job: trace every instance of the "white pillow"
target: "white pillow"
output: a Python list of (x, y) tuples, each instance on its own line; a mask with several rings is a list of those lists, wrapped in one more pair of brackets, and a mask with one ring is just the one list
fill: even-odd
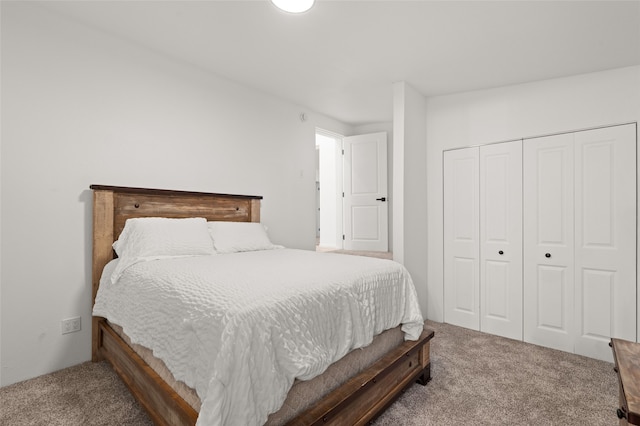
[(216, 221), (212, 222), (208, 222), (209, 231), (217, 253), (228, 253), (263, 250), (270, 250), (284, 247), (272, 244), (266, 232), (265, 228), (261, 223), (253, 222), (234, 222)]
[(112, 282), (116, 282), (123, 270), (137, 262), (178, 256), (209, 255), (216, 254), (209, 234), (206, 219), (202, 218), (187, 218), (181, 219), (152, 217), (150, 218), (134, 218), (126, 220), (124, 229), (113, 247), (120, 259), (118, 266), (112, 277)]

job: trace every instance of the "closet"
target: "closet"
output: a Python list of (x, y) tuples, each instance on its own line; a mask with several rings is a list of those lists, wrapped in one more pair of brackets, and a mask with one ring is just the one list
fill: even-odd
[(445, 294), (445, 322), (516, 339), (522, 339), (522, 145), (521, 140), (445, 152), (444, 158), (445, 186), (444, 210)]
[(630, 124), (453, 150), (444, 152), (444, 322), (600, 359), (611, 360), (611, 352), (608, 343), (611, 336), (636, 341), (636, 124)]

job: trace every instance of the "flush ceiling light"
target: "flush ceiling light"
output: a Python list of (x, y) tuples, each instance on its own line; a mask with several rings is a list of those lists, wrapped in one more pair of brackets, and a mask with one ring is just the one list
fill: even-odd
[(270, 0), (275, 6), (284, 11), (291, 13), (300, 13), (308, 11), (313, 5), (315, 0)]

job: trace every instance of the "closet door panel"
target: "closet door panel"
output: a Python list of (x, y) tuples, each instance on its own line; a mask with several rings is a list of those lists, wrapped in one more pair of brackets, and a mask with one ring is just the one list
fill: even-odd
[(480, 146), (480, 255), (481, 331), (521, 340), (522, 335), (522, 141)]
[(445, 322), (456, 325), (477, 330), (479, 329), (479, 251), (478, 172), (478, 148), (459, 149), (443, 153), (444, 167), (444, 317)]
[(576, 267), (575, 286), (576, 302), (575, 309), (576, 337), (575, 352), (580, 354), (612, 362), (612, 356), (608, 343), (612, 337), (635, 341), (636, 333), (636, 177), (635, 125), (624, 125), (575, 133), (575, 240), (576, 246), (575, 259)]
[(573, 296), (570, 291), (573, 287), (570, 281), (568, 282), (572, 275), (571, 271), (566, 267), (549, 265), (537, 265), (537, 277), (534, 278), (537, 299), (537, 303), (535, 307), (536, 325), (540, 330), (568, 336), (570, 331), (568, 327), (569, 322), (567, 305), (572, 304)]
[(524, 340), (533, 343), (566, 351), (573, 352), (574, 316), (573, 302), (574, 286), (574, 234), (573, 171), (574, 167), (573, 134), (565, 134), (525, 140), (523, 141), (524, 246)]
[(512, 318), (510, 304), (512, 301), (509, 292), (509, 278), (510, 272), (508, 262), (485, 260), (481, 264), (482, 275), (481, 278), (481, 309), (482, 317), (481, 330), (493, 334), (499, 334), (492, 330), (491, 321), (509, 322)]

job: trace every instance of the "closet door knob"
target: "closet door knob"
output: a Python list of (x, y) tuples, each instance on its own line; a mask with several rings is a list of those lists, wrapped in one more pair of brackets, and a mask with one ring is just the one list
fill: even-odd
[(550, 258), (551, 256), (551, 254), (550, 253), (546, 253), (545, 256), (546, 258)]
[(503, 255), (504, 253), (501, 249), (498, 253), (499, 255)]

